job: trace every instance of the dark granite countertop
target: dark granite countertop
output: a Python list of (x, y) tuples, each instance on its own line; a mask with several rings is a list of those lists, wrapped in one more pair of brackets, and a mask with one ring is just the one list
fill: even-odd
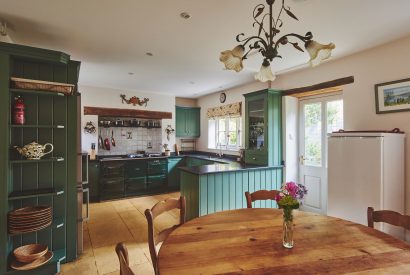
[(187, 167), (179, 167), (180, 170), (186, 172), (198, 175), (226, 172), (231, 172), (243, 170), (250, 170), (248, 169), (257, 170), (275, 168), (281, 168), (284, 166), (265, 166), (251, 165), (242, 163), (235, 161), (231, 158), (221, 158), (211, 157), (214, 155), (196, 154), (182, 154), (180, 155), (163, 156), (155, 157), (131, 158), (124, 156), (111, 156), (103, 157), (99, 159), (100, 162), (115, 161), (136, 161), (141, 160), (177, 158), (188, 157), (202, 159), (211, 161), (216, 163), (206, 165)]
[(208, 160), (219, 163), (227, 163), (234, 162), (230, 159), (226, 158), (220, 158), (210, 157), (210, 155), (190, 154), (183, 154), (179, 155), (164, 156), (152, 157), (131, 158), (128, 158), (130, 157), (120, 155), (106, 156), (99, 156), (97, 160), (102, 162), (111, 161), (128, 161), (139, 160), (160, 159), (177, 158), (188, 157), (197, 158), (201, 159)]
[(276, 168), (281, 168), (284, 166), (264, 166), (252, 165), (236, 162), (231, 162), (229, 163), (218, 163), (200, 166), (188, 167), (180, 167), (179, 169), (185, 172), (186, 172), (198, 175), (211, 174), (215, 173), (230, 172), (238, 171), (243, 170), (258, 170)]

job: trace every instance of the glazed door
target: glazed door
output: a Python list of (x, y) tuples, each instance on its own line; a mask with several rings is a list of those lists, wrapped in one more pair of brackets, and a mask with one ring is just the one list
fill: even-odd
[(300, 183), (306, 186), (308, 190), (308, 194), (305, 199), (302, 209), (308, 211), (325, 214), (327, 209), (327, 134), (343, 128), (343, 101), (340, 96), (330, 96), (305, 100), (300, 100), (300, 146), (299, 167)]

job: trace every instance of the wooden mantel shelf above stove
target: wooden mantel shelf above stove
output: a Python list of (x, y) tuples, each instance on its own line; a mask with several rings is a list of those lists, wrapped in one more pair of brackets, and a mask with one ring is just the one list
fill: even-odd
[(135, 118), (158, 119), (172, 119), (172, 112), (162, 112), (142, 110), (126, 109), (112, 108), (108, 108), (94, 107), (84, 106), (84, 115), (94, 115), (112, 117), (131, 117)]

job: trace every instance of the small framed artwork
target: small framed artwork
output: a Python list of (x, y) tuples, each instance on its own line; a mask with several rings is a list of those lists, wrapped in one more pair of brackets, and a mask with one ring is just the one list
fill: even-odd
[(410, 78), (405, 79), (389, 82), (377, 84), (375, 86), (376, 108), (376, 114), (386, 113), (406, 111), (410, 111)]

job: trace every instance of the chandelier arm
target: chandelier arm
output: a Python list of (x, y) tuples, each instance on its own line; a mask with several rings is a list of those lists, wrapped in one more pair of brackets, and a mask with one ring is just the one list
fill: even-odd
[(257, 14), (259, 13), (255, 11), (259, 8), (260, 9), (262, 8), (263, 10), (265, 6), (262, 4), (258, 4), (254, 9), (253, 13), (253, 17), (256, 24), (257, 23), (259, 25), (260, 29), (262, 29), (266, 34), (266, 31), (264, 27), (263, 26), (263, 21), (266, 15), (266, 13), (263, 17), (261, 21), (258, 21), (256, 18), (261, 14)]
[(311, 32), (309, 32), (304, 36), (297, 34), (293, 33), (287, 34), (283, 36), (278, 39), (275, 45), (274, 49), (276, 52), (279, 45), (282, 41), (286, 41), (287, 38), (291, 36), (295, 37), (304, 42), (310, 41), (313, 37)]
[(274, 24), (274, 28), (276, 29), (277, 24), (284, 9), (284, 4), (285, 6), (284, 1), (286, 0), (282, 0), (282, 7), (277, 18), (277, 19)]
[(252, 36), (242, 40), (239, 39), (239, 36), (244, 34), (240, 34), (240, 35), (238, 35), (236, 39), (237, 41), (237, 42), (241, 43), (243, 42), (242, 46), (244, 47), (251, 41), (256, 39), (257, 40), (262, 43), (266, 50), (268, 48), (268, 44), (260, 37), (258, 36)]

